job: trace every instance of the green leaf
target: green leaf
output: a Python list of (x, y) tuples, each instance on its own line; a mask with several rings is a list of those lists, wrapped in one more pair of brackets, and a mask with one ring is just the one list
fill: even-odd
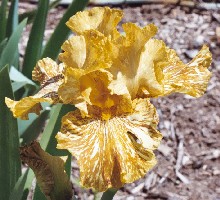
[[(23, 200), (27, 200), (27, 197), (29, 193), (30, 189), (32, 185), (33, 180), (35, 176), (33, 170), (32, 170), (29, 168), (26, 181), (24, 187), (22, 197), (21, 199)], [(15, 199), (18, 200), (20, 199)]]
[(10, 195), (10, 196), (9, 200), (20, 200), (22, 197), (25, 185), (26, 179), (27, 181), (28, 170), (26, 170), (26, 172), (20, 177), (15, 185), (15, 186)]
[[(11, 5), (9, 11), (7, 23), (7, 27), (6, 34), (7, 38), (11, 38), (10, 37), (15, 30), (18, 25), (18, 0), (11, 0)], [(16, 51), (16, 56), (14, 62), (13, 60), (13, 65), (17, 68), (19, 68), (19, 56), (18, 47), (17, 45), (17, 49), (13, 50)]]
[(12, 66), (10, 70), (10, 77), (11, 81), (18, 82), (25, 82), (27, 84), (32, 85), (36, 87), (38, 86), (33, 82), (33, 81), (29, 79), (20, 72), (15, 68)]
[[(29, 24), (33, 22), (37, 13), (37, 10), (39, 9), (35, 9), (35, 10), (25, 12), (19, 15), (19, 21), (20, 23), (23, 19), (27, 18), (28, 19), (27, 24)], [(49, 9), (53, 8), (57, 6), (61, 0), (55, 0), (57, 1), (52, 1), (49, 6)]]
[(0, 14), (0, 43), (3, 39), (4, 40), (6, 34), (6, 30), (7, 16), (6, 18), (7, 4), (8, 0), (3, 0), (1, 1)]
[(11, 0), (11, 5), (9, 11), (7, 23), (7, 27), (6, 36), (9, 38), (18, 25), (18, 0)]
[(16, 92), (27, 85), (27, 82), (13, 82), (12, 84), (13, 92), (15, 93)]
[[(26, 93), (33, 92), (31, 91), (36, 91), (36, 90), (38, 87), (34, 82), (26, 77), (20, 72), (15, 68), (12, 66), (10, 70), (10, 78), (12, 82), (12, 86), (14, 94), (16, 91), (15, 97), (17, 97), (17, 91), (24, 87), (24, 88), (26, 91)], [(21, 93), (20, 96), (22, 95)]]
[(112, 200), (115, 194), (117, 193), (117, 189), (111, 188), (109, 189), (103, 193), (103, 194), (101, 198), (101, 200)]
[(69, 19), (69, 18), (77, 12), (83, 10), (87, 4), (89, 0), (74, 0), (70, 6), (69, 5), (68, 9), (59, 23), (54, 31), (54, 32), (47, 43), (43, 52), (42, 58), (47, 57), (49, 57), (53, 59), (56, 59), (60, 51), (60, 48), (63, 43), (71, 32), (70, 30), (65, 24)]
[(44, 110), (26, 129), (23, 133), (20, 138), (22, 139), (22, 144), (25, 145), (23, 144), (28, 144), (32, 142), (34, 140), (36, 140), (39, 135), (42, 131), (44, 125), (49, 113), (49, 110)]
[(66, 105), (58, 104), (52, 108), (51, 113), (50, 119), (43, 133), (40, 143), (43, 149), (44, 149), (49, 153), (53, 155), (63, 156), (67, 155), (68, 151), (66, 150), (60, 150), (56, 149), (57, 144), (57, 140), (55, 138), (56, 135), (59, 131), (61, 127), (61, 123), (62, 117), (68, 113), (70, 111), (76, 110), (74, 109), (76, 108), (72, 105)]
[[(20, 137), (22, 137), (24, 135), (28, 134), (28, 132), (32, 129), (29, 127), (34, 126), (36, 126), (33, 124), (38, 123), (40, 123), (37, 121), (41, 120), (40, 124), (41, 124), (45, 123), (43, 122), (45, 118), (46, 116), (46, 119), (50, 111), (50, 106), (49, 108), (50, 104), (45, 102), (43, 103), (41, 103), (41, 104), (43, 108), (43, 110), (39, 116), (34, 113), (30, 113), (29, 116), (29, 120), (22, 120), (18, 118), (17, 121), (18, 119), (18, 132)], [(42, 130), (42, 127), (38, 127), (32, 132), (38, 132), (41, 128)], [(43, 121), (41, 121), (42, 119)], [(41, 116), (42, 115), (44, 116)]]
[(2, 41), (0, 44), (0, 57), (1, 55), (1, 54), (5, 47), (7, 43), (8, 39), (6, 38), (3, 40)]
[(14, 98), (10, 80), (9, 76), (8, 67), (4, 67), (0, 72), (0, 129), (0, 184), (0, 192), (2, 200), (9, 200), (10, 193), (13, 189), (17, 181), (21, 174), (21, 166), (18, 148), (19, 148), (19, 139), (18, 134), (17, 121), (12, 115), (11, 111), (7, 107), (5, 103), (5, 97)]
[(7, 43), (7, 44), (2, 52), (1, 56), (0, 57), (0, 70), (1, 68), (1, 67), (6, 65), (7, 64), (8, 64), (10, 68), (12, 64), (16, 57), (17, 53), (17, 51), (16, 51), (20, 37), (27, 20), (26, 19), (20, 23), (9, 39)]
[(22, 71), (24, 75), (31, 79), (32, 75), (32, 71), (37, 62), (41, 56), (42, 47), (45, 28), (47, 16), (49, 5), (49, 0), (40, 0), (39, 3), (38, 10), (34, 21), (33, 24), (29, 38), (25, 54), (23, 66)]

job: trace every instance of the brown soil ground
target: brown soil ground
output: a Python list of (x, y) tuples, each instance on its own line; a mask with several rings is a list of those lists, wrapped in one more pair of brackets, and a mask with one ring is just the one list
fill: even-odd
[[(183, 94), (175, 94), (164, 98), (152, 99), (152, 103), (156, 106), (160, 118), (159, 129), (163, 135), (162, 144), (156, 153), (158, 161), (157, 166), (143, 178), (120, 189), (114, 197), (115, 200), (140, 200), (144, 199), (153, 200), (220, 200), (220, 105), (220, 38), (217, 37), (216, 28), (220, 26), (220, 10), (214, 10), (198, 9), (171, 5), (153, 4), (148, 5), (137, 5), (135, 6), (123, 5), (119, 8), (125, 12), (123, 22), (133, 22), (143, 26), (149, 23), (155, 23), (159, 28), (157, 37), (164, 40), (168, 46), (176, 50), (180, 57), (186, 62), (190, 61), (192, 57), (196, 54), (203, 44), (208, 44), (213, 55), (213, 61), (210, 69), (213, 73), (206, 93), (202, 98), (195, 99)], [(51, 10), (45, 36), (46, 40), (53, 30), (66, 8), (62, 7)], [(83, 200), (94, 199), (94, 193), (90, 190), (85, 190), (74, 184), (75, 193), (78, 198)], [(20, 12), (36, 7), (26, 2), (20, 5)], [(21, 53), (24, 48), (28, 33), (29, 27), (25, 33), (20, 47)], [(78, 168), (74, 160), (73, 165), (73, 177), (77, 177), (79, 173)], [(96, 194), (96, 199), (101, 194)]]

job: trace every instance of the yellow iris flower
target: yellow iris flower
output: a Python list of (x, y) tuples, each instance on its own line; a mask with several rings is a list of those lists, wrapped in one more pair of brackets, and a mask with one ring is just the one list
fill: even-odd
[(57, 148), (69, 150), (77, 158), (80, 169), (81, 184), (86, 187), (91, 187), (99, 191), (104, 191), (112, 187), (117, 188), (121, 187), (126, 183), (130, 183), (144, 176), (156, 163), (155, 156), (153, 150), (157, 148), (162, 137), (161, 133), (157, 130), (158, 116), (154, 107), (150, 102), (149, 98), (164, 96), (174, 92), (185, 93), (195, 97), (201, 96), (206, 89), (211, 74), (208, 69), (211, 62), (211, 54), (207, 46), (203, 46), (196, 57), (186, 65), (179, 59), (174, 50), (167, 47), (163, 41), (151, 38), (157, 33), (157, 26), (150, 24), (143, 28), (131, 23), (122, 24), (125, 34), (120, 34), (116, 28), (123, 15), (121, 10), (106, 8), (96, 8), (78, 13), (69, 19), (67, 25), (76, 35), (65, 41), (62, 47), (63, 52), (59, 55), (60, 65), (49, 58), (45, 58), (39, 61), (33, 71), (33, 80), (41, 82), (41, 89), (36, 95), (24, 98), (19, 101), (14, 101), (6, 98), (6, 103), (16, 117), (23, 119), (28, 119), (28, 114), (32, 112), (39, 114), (41, 109), (40, 102), (74, 104), (78, 109), (69, 113), (63, 117), (61, 130), (56, 136), (58, 143)]

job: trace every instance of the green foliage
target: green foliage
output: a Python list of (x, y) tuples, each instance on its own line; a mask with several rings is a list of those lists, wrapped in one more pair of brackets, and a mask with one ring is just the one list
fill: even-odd
[(23, 194), (24, 186), (25, 188), (25, 183), (27, 179), (28, 171), (30, 170), (26, 170), (26, 172), (21, 176), (20, 177), (15, 185), (14, 189), (12, 190), (10, 195), (9, 200), (21, 200)]
[[(68, 159), (66, 163), (66, 169), (65, 169), (68, 175), (70, 176), (71, 170), (71, 154), (69, 153), (65, 150), (60, 150), (56, 149), (57, 143), (55, 136), (60, 129), (61, 125), (61, 121), (62, 117), (70, 111), (74, 110), (75, 109), (73, 106), (69, 105), (64, 105), (58, 104), (52, 108), (51, 113), (50, 119), (43, 133), (40, 143), (42, 148), (52, 155), (64, 156), (68, 156)], [(45, 199), (46, 200), (45, 196), (43, 195), (38, 186), (35, 188), (34, 200), (42, 199), (43, 200)]]
[(18, 179), (21, 174), (21, 166), (18, 149), (19, 147), (19, 141), (17, 125), (17, 121), (12, 115), (12, 114), (8, 108), (5, 103), (5, 97), (13, 98), (13, 93), (9, 76), (8, 67), (4, 67), (0, 72), (0, 129), (0, 184), (0, 192), (2, 200), (8, 200), (11, 191), (14, 187)]
[(63, 43), (71, 32), (69, 28), (67, 28), (66, 24), (65, 24), (71, 16), (75, 14), (77, 11), (82, 10), (87, 5), (88, 1), (89, 0), (73, 0), (72, 4), (68, 7), (68, 9), (61, 20), (60, 21), (54, 32), (45, 47), (42, 57), (49, 57), (53, 59), (56, 59), (60, 51), (60, 48)]
[(0, 8), (0, 31), (1, 29), (0, 34), (0, 43), (3, 39), (4, 40), (6, 33), (6, 28), (7, 18), (6, 14), (7, 8), (7, 4), (8, 0), (2, 0)]
[[(38, 9), (33, 9), (35, 10), (28, 11), (19, 15), (18, 18), (19, 18), (19, 22), (23, 21), (26, 17), (28, 19), (27, 23), (29, 24), (33, 22), (36, 16)], [(61, 0), (55, 0), (57, 1), (52, 1), (49, 6), (49, 9), (53, 8), (57, 6)]]
[(103, 194), (101, 198), (101, 200), (112, 200), (114, 196), (117, 192), (117, 189), (112, 188), (110, 189), (109, 189), (105, 192)]
[(24, 75), (26, 75), (30, 80), (31, 78), (33, 69), (39, 59), (40, 58), (42, 49), (44, 32), (46, 24), (46, 20), (49, 7), (49, 0), (40, 0), (39, 3), (38, 10), (34, 20), (32, 28), (30, 34), (26, 50), (24, 60), (22, 71)]
[(6, 36), (9, 38), (13, 32), (16, 28), (18, 24), (18, 0), (11, 0), (11, 4), (8, 16), (7, 25)]
[(8, 64), (10, 68), (12, 64), (16, 58), (17, 52), (18, 43), (21, 36), (22, 31), (26, 24), (27, 19), (26, 21), (26, 19), (21, 22), (12, 34), (7, 43), (2, 51), (1, 55), (0, 56), (0, 69), (7, 64)]

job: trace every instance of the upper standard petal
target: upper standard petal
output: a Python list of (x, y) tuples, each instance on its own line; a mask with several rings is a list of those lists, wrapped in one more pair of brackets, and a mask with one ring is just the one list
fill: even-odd
[(93, 29), (98, 31), (102, 33), (106, 36), (110, 35), (113, 37), (117, 37), (119, 33), (117, 31), (116, 27), (123, 15), (122, 11), (117, 9), (111, 9), (108, 7), (97, 7), (81, 12), (79, 12), (75, 15), (69, 19), (69, 20), (66, 24), (72, 31), (77, 33), (78, 34), (82, 34), (84, 31)]

